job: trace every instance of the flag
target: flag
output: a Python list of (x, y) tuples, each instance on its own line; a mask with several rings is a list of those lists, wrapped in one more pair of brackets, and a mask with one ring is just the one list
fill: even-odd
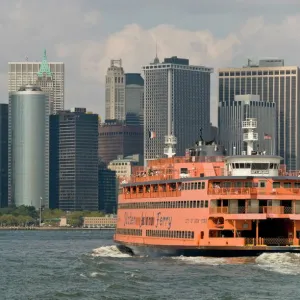
[(154, 139), (152, 138), (156, 138), (156, 132), (152, 131), (149, 131), (149, 138)]
[(270, 135), (266, 133), (264, 133), (264, 140), (271, 140), (272, 139), (271, 135)]

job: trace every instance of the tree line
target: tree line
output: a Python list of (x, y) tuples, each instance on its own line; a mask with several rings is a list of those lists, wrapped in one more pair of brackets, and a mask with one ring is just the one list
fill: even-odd
[[(20, 227), (33, 226), (39, 226), (39, 210), (36, 210), (35, 207), (22, 205), (17, 207), (13, 206), (5, 208), (0, 208), (0, 227), (9, 227), (16, 226)], [(42, 209), (42, 221), (43, 225), (50, 226), (59, 226), (61, 216), (67, 218), (67, 225), (75, 227), (81, 227), (83, 224), (83, 217), (102, 217), (106, 215), (102, 212), (77, 211), (71, 212), (65, 212), (59, 209)]]

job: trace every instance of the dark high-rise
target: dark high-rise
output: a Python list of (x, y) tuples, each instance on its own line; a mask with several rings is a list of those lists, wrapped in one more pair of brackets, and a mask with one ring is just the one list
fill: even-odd
[(144, 134), (142, 125), (128, 125), (122, 121), (110, 120), (106, 120), (106, 123), (100, 124), (99, 127), (99, 159), (106, 164), (113, 160), (117, 158), (118, 155), (129, 156), (129, 155), (138, 154), (143, 155), (143, 134)]
[(76, 108), (71, 111), (62, 111), (50, 116), (50, 207), (54, 208), (58, 207), (63, 210), (67, 211), (82, 210), (98, 210), (98, 115), (86, 113), (86, 109)]
[(0, 104), (0, 207), (7, 207), (8, 205), (8, 104)]
[(143, 125), (144, 113), (144, 81), (140, 73), (126, 73), (125, 76), (125, 117), (127, 125)]
[(103, 211), (106, 213), (116, 213), (117, 205), (117, 181), (116, 172), (106, 168), (107, 167), (99, 167), (99, 210)]

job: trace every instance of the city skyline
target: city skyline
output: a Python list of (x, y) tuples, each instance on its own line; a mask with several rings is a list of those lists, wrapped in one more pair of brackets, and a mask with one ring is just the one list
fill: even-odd
[[(0, 96), (7, 104), (7, 61), (24, 61), (26, 56), (32, 61), (40, 60), (42, 49), (47, 48), (49, 61), (64, 61), (67, 70), (65, 107), (86, 107), (104, 117), (104, 85), (105, 75), (110, 59), (123, 59), (125, 72), (141, 72), (141, 66), (149, 63), (155, 56), (155, 46), (157, 42), (158, 55), (161, 60), (174, 55), (189, 58), (192, 65), (208, 65), (214, 68), (239, 66), (245, 63), (248, 57), (254, 59), (273, 57), (285, 58), (286, 65), (300, 65), (300, 59), (297, 54), (300, 44), (297, 38), (300, 27), (300, 14), (294, 13), (300, 10), (300, 5), (292, 1), (236, 1), (230, 0), (223, 4), (218, 1), (203, 1), (199, 4), (189, 0), (183, 4), (179, 1), (172, 1), (172, 12), (168, 2), (153, 1), (143, 4), (133, 0), (127, 2), (125, 7), (121, 1), (92, 1), (86, 2), (77, 0), (60, 2), (56, 1), (44, 2), (29, 0), (25, 1), (3, 1), (0, 15), (1, 25), (0, 35), (4, 42), (0, 56)], [(212, 77), (212, 108), (214, 112), (212, 122), (216, 125), (217, 97), (216, 72)], [(53, 23), (53, 15), (57, 16)], [(120, 9), (115, 10), (116, 4)]]

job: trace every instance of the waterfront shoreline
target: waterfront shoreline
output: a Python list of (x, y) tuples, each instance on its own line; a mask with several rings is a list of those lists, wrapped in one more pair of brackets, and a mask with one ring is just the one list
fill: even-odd
[(55, 231), (60, 230), (58, 231), (77, 230), (115, 230), (115, 228), (86, 228), (80, 227), (76, 228), (64, 227), (0, 227), (0, 231), (3, 230), (9, 231), (16, 230), (27, 230), (25, 231), (32, 230), (40, 230), (51, 231), (51, 230)]

